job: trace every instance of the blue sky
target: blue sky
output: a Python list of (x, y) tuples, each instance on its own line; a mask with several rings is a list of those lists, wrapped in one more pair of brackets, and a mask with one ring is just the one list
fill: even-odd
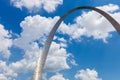
[[(67, 11), (73, 8), (80, 6), (90, 6), (97, 7), (101, 9), (111, 15), (116, 21), (120, 22), (120, 5), (119, 0), (62, 0), (0, 0), (0, 80), (30, 80), (32, 76), (35, 65), (38, 58), (41, 53), (44, 42), (51, 29), (59, 18)], [(77, 11), (68, 16), (62, 23), (59, 28), (55, 36), (49, 52), (49, 53), (44, 69), (43, 80), (100, 80), (119, 80), (120, 76), (119, 77), (120, 71), (120, 48), (119, 50), (120, 42), (120, 36), (115, 30), (112, 26), (104, 17), (97, 13), (93, 11), (87, 10), (83, 10), (81, 11)]]

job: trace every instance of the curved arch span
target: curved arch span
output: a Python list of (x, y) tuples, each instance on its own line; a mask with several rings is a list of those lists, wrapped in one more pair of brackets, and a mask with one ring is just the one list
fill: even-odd
[(105, 17), (113, 26), (120, 35), (120, 24), (108, 14), (105, 12), (97, 8), (92, 7), (88, 6), (81, 6), (83, 7), (78, 7), (71, 10), (67, 12), (62, 16), (60, 18), (56, 23), (50, 32), (50, 33), (47, 39), (43, 48), (43, 51), (41, 55), (38, 60), (35, 70), (33, 75), (32, 80), (40, 80), (41, 78), (41, 77), (43, 70), (44, 65), (47, 57), (50, 46), (53, 39), (54, 35), (62, 21), (70, 14), (75, 11), (82, 9), (88, 9), (93, 10), (99, 13)]

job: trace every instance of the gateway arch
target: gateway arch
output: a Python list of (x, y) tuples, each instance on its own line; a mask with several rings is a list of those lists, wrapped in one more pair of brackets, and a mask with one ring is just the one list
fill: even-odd
[(67, 16), (73, 12), (78, 10), (85, 9), (93, 10), (99, 13), (105, 17), (113, 26), (120, 35), (120, 24), (108, 14), (105, 12), (97, 8), (92, 7), (88, 6), (83, 6), (81, 7), (77, 7), (71, 10), (70, 10), (67, 12), (62, 16), (60, 18), (56, 23), (50, 32), (50, 34), (48, 36), (43, 48), (42, 54), (40, 55), (38, 61), (36, 65), (36, 67), (34, 71), (34, 73), (32, 77), (32, 80), (40, 80), (41, 79), (43, 70), (45, 63), (48, 53), (50, 46), (56, 31), (57, 31), (58, 28), (61, 23)]

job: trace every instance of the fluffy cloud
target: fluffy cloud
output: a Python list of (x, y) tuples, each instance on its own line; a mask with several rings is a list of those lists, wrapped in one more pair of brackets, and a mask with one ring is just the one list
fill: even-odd
[(87, 70), (83, 70), (77, 71), (79, 72), (75, 75), (75, 79), (80, 80), (103, 80), (100, 78), (98, 78), (98, 74), (95, 70), (85, 69)]
[[(69, 69), (70, 68), (67, 63), (67, 58), (69, 57), (66, 51), (66, 49), (62, 48), (63, 47), (59, 45), (61, 44), (58, 44), (54, 42), (53, 42), (50, 50), (48, 54), (49, 54), (46, 62), (45, 69), (46, 70), (52, 72), (57, 72), (64, 69)], [(53, 68), (53, 66), (54, 66), (54, 67)]]
[[(33, 67), (34, 68), (36, 63), (36, 59), (37, 59), (41, 49), (39, 49), (36, 43), (33, 43), (30, 51), (26, 50), (25, 53), (24, 58), (18, 61), (10, 63), (11, 64), (6, 64), (6, 62), (2, 61), (0, 61), (0, 68), (1, 72), (0, 70), (1, 75), (7, 79), (8, 80), (12, 80), (18, 76), (18, 74), (23, 73), (21, 74), (26, 73), (33, 71)], [(1, 76), (0, 79), (2, 79)]]
[(48, 18), (40, 16), (41, 15), (35, 15), (37, 16), (32, 16), (34, 17), (30, 16), (26, 17), (25, 20), (20, 23), (20, 25), (23, 30), (21, 34), (21, 37), (16, 39), (14, 42), (14, 44), (23, 49), (28, 49), (30, 47), (30, 43), (36, 41), (37, 40), (41, 40), (39, 41), (42, 45), (44, 40), (45, 39), (47, 34), (48, 34), (55, 23), (58, 19), (60, 17), (53, 17), (55, 18), (48, 17)]
[(8, 67), (10, 66), (7, 66), (6, 62), (0, 60), (0, 79), (3, 80), (11, 80), (11, 77), (16, 77), (18, 75), (10, 68)]
[(62, 74), (58, 74), (53, 76), (48, 80), (68, 80), (70, 79), (65, 79)]
[[(50, 31), (53, 26), (58, 19), (59, 17), (50, 18), (50, 17), (48, 18), (37, 15), (32, 17), (30, 16), (25, 18), (25, 20), (20, 23), (22, 24), (20, 24), (23, 30), (22, 34), (21, 32), (21, 37), (16, 39), (14, 42), (14, 46), (15, 45), (25, 50), (26, 52), (27, 50), (29, 54), (25, 54), (26, 56), (30, 56), (31, 55), (31, 57), (29, 59), (32, 57), (32, 54), (35, 55), (34, 53), (36, 51), (36, 53), (37, 53), (35, 58), (39, 55), (40, 51), (39, 53), (39, 47), (37, 42), (36, 45), (37, 46), (32, 49), (30, 49), (33, 47), (32, 43), (36, 43), (33, 41), (40, 40), (41, 40), (40, 43), (43, 44), (42, 39), (44, 39), (45, 35), (47, 35)], [(64, 45), (66, 44), (65, 42), (67, 41), (62, 38), (57, 38), (61, 43), (61, 44), (55, 43), (57, 42), (53, 42), (51, 46), (51, 49), (50, 49), (46, 64), (45, 68), (47, 72), (48, 71), (51, 71), (55, 72), (63, 69), (68, 69), (69, 67), (67, 63), (66, 62), (67, 56), (68, 58), (65, 48), (63, 48), (63, 46)], [(55, 67), (53, 69), (53, 66), (57, 66)], [(32, 53), (30, 52), (34, 52), (33, 53)], [(59, 63), (62, 62), (61, 64)], [(63, 45), (60, 45), (62, 44), (63, 44)], [(32, 51), (30, 50), (34, 50)], [(37, 52), (38, 50), (38, 54)]]
[[(67, 35), (71, 36), (72, 39), (81, 39), (82, 36), (91, 37), (93, 37), (95, 39), (102, 39), (105, 43), (106, 41), (106, 39), (112, 36), (110, 33), (115, 31), (115, 30), (111, 24), (102, 16), (96, 12), (94, 11), (88, 11), (90, 12), (85, 12), (80, 16), (78, 16), (75, 20), (75, 24), (69, 24), (71, 23), (67, 24), (69, 25), (63, 24), (64, 25), (60, 27), (59, 31), (63, 33), (64, 34), (69, 34)], [(120, 22), (120, 12), (114, 12), (117, 11), (119, 8), (119, 6), (111, 4), (107, 5), (104, 6), (99, 7), (97, 7), (105, 11), (112, 16), (119, 22)]]
[(7, 80), (7, 78), (2, 74), (0, 74), (0, 79), (3, 80)]
[(110, 4), (108, 5), (107, 5), (96, 7), (99, 8), (107, 12), (113, 12), (119, 9), (119, 6), (118, 5)]
[[(17, 48), (23, 49), (25, 54), (24, 55), (22, 59), (18, 61), (14, 62), (13, 62), (9, 64), (4, 63), (6, 67), (6, 71), (2, 71), (2, 74), (0, 74), (6, 77), (6, 78), (10, 80), (14, 78), (9, 79), (9, 75), (5, 75), (8, 74), (10, 72), (12, 73), (10, 74), (15, 74), (17, 76), (18, 74), (23, 73), (27, 73), (32, 72), (36, 64), (36, 62), (38, 58), (41, 53), (42, 49), (42, 46), (39, 45), (43, 45), (43, 43), (46, 37), (53, 26), (58, 19), (59, 17), (50, 18), (50, 17), (48, 18), (37, 15), (35, 16), (30, 16), (26, 17), (24, 21), (22, 21), (20, 25), (22, 29), (22, 32), (19, 37), (13, 40), (13, 45), (19, 47)], [(68, 69), (70, 68), (68, 64), (67, 63), (67, 59), (69, 56), (66, 50), (64, 44), (65, 46), (66, 44), (66, 40), (62, 38), (57, 38), (59, 37), (55, 38), (59, 41), (60, 41), (60, 44), (59, 43), (53, 42), (52, 43), (47, 60), (47, 61), (45, 65), (44, 71), (47, 72), (59, 72), (61, 70)], [(1, 65), (1, 69), (5, 67)], [(11, 76), (11, 77), (15, 77), (16, 76)], [(54, 66), (56, 67), (53, 67)]]
[(11, 0), (11, 3), (16, 7), (22, 9), (24, 7), (31, 11), (37, 11), (42, 8), (48, 12), (52, 12), (55, 11), (55, 10), (57, 6), (62, 4), (63, 2), (63, 0)]
[[(25, 20), (20, 23), (21, 29), (22, 27), (22, 32), (19, 37), (13, 40), (13, 43), (11, 39), (9, 39), (10, 37), (9, 32), (5, 30), (3, 26), (1, 24), (0, 27), (0, 32), (2, 32), (0, 35), (0, 44), (3, 45), (3, 43), (6, 43), (6, 45), (2, 46), (0, 46), (0, 52), (3, 51), (1, 52), (8, 50), (11, 45), (14, 44), (14, 46), (16, 46), (24, 50), (24, 54), (25, 53), (22, 59), (18, 61), (10, 63), (11, 64), (6, 64), (6, 62), (2, 61), (1, 60), (0, 69), (1, 69), (0, 76), (1, 77), (0, 79), (6, 79), (11, 80), (10, 77), (15, 77), (20, 73), (29, 73), (29, 71), (33, 71), (34, 68), (39, 55), (41, 54), (42, 46), (43, 45), (46, 38), (54, 24), (56, 23), (59, 18), (58, 16), (57, 16), (53, 18), (49, 17), (45, 17), (38, 15), (35, 16), (29, 16), (24, 19)], [(83, 36), (89, 37), (93, 37), (95, 39), (101, 39), (105, 42), (108, 37), (112, 37), (111, 36), (110, 32), (114, 32), (115, 31), (113, 27), (100, 15), (93, 11), (89, 11), (91, 12), (85, 12), (80, 16), (77, 17), (74, 24), (70, 24), (70, 22), (68, 25), (63, 22), (60, 27), (58, 32), (69, 35), (71, 39), (79, 39)], [(53, 39), (57, 39), (60, 43), (58, 43), (54, 41), (51, 46), (47, 60), (47, 61), (44, 68), (46, 72), (58, 72), (61, 70), (68, 69), (70, 68), (68, 64), (67, 63), (67, 59), (69, 58), (69, 54), (66, 50), (67, 45), (67, 41), (63, 38), (56, 37)], [(113, 12), (120, 8), (116, 5), (114, 5), (110, 4), (99, 8), (104, 9), (118, 21), (120, 21), (120, 12)], [(78, 76), (80, 75), (84, 73), (86, 73), (84, 75), (88, 76), (90, 75), (91, 80), (93, 79), (98, 80), (102, 80), (98, 78), (97, 72), (96, 71), (87, 69), (88, 70), (83, 70), (77, 73), (76, 76), (77, 79), (83, 79), (83, 80), (90, 77)], [(74, 60), (69, 61), (74, 65), (77, 65)], [(91, 75), (91, 73), (94, 73), (94, 75)], [(58, 77), (64, 77), (59, 75)], [(15, 75), (10, 75), (10, 74), (14, 74)], [(9, 41), (8, 42), (8, 43), (5, 42)], [(52, 78), (51, 76), (50, 80)]]
[(12, 46), (12, 40), (10, 39), (10, 35), (8, 31), (4, 29), (4, 26), (0, 24), (0, 56), (3, 56), (3, 58), (9, 58), (10, 54), (9, 48)]

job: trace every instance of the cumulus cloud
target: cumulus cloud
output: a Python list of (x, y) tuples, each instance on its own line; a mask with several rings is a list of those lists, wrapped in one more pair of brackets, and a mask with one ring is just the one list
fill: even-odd
[(0, 80), (11, 80), (12, 76), (13, 78), (17, 76), (18, 75), (14, 72), (15, 71), (10, 68), (9, 67), (6, 63), (6, 62), (0, 60)]
[[(50, 18), (50, 17), (48, 18), (37, 15), (35, 16), (29, 16), (25, 18), (25, 20), (20, 23), (21, 29), (22, 27), (22, 32), (19, 37), (13, 40), (13, 45), (17, 47), (18, 48), (23, 49), (25, 54), (24, 55), (22, 59), (18, 61), (14, 62), (13, 62), (9, 64), (4, 63), (7, 69), (5, 69), (7, 70), (0, 75), (4, 75), (8, 80), (9, 75), (8, 77), (6, 74), (9, 73), (9, 68), (12, 75), (14, 73), (17, 77), (17, 75), (21, 73), (25, 73), (32, 72), (36, 64), (36, 62), (38, 58), (41, 53), (42, 49), (42, 46), (39, 45), (43, 45), (43, 43), (46, 37), (55, 23), (58, 19), (59, 17)], [(68, 69), (70, 68), (67, 62), (67, 58), (69, 57), (67, 52), (64, 46), (54, 41), (51, 46), (47, 60), (45, 66), (44, 71), (47, 72), (59, 72), (61, 70)], [(62, 38), (57, 38), (62, 44), (66, 45), (66, 40)], [(1, 65), (0, 64), (1, 68), (5, 68)], [(16, 76), (11, 76), (11, 77), (15, 77)], [(10, 80), (14, 78), (9, 79)], [(54, 66), (56, 67), (53, 67)]]
[[(50, 18), (50, 17), (48, 18), (37, 15), (32, 17), (30, 16), (25, 18), (25, 20), (20, 23), (22, 24), (20, 24), (23, 30), (22, 34), (21, 32), (21, 37), (16, 39), (14, 42), (15, 45), (25, 50), (25, 51), (29, 51), (29, 54), (27, 55), (28, 57), (30, 53), (32, 49), (30, 49), (34, 46), (30, 43), (32, 43), (37, 40), (40, 40), (45, 39), (43, 37), (48, 34), (55, 23), (58, 19), (59, 17)], [(45, 66), (46, 71), (54, 71), (54, 72), (64, 69), (68, 69), (69, 67), (67, 63), (66, 64), (67, 53), (65, 48), (62, 47), (64, 46), (55, 42), (53, 42), (50, 50), (49, 53), (46, 64), (48, 66)], [(66, 40), (62, 39), (64, 38), (59, 38), (60, 42), (63, 44), (65, 44)], [(36, 42), (36, 47), (32, 48), (35, 49), (37, 48), (38, 49), (33, 51), (38, 51), (38, 53), (40, 53), (39, 51), (39, 47), (37, 43)], [(53, 69), (53, 66), (57, 66), (55, 67)], [(41, 43), (43, 42), (41, 41), (40, 41)], [(36, 54), (37, 56), (39, 55), (37, 54)], [(61, 64), (59, 63), (62, 62)]]
[[(18, 76), (18, 74), (32, 72), (34, 67), (35, 67), (36, 61), (41, 50), (42, 49), (39, 49), (36, 43), (33, 43), (31, 49), (32, 50), (26, 50), (24, 55), (23, 59), (20, 60), (15, 62), (10, 62), (12, 63), (8, 64), (4, 61), (0, 61), (0, 71), (1, 75), (7, 79), (8, 80), (12, 80)], [(2, 79), (1, 77), (0, 79)]]
[(48, 80), (68, 80), (70, 79), (65, 79), (62, 74), (57, 74), (53, 76)]
[[(19, 37), (13, 40), (13, 44), (11, 39), (9, 39), (10, 37), (9, 32), (6, 30), (4, 28), (1, 24), (0, 27), (0, 32), (2, 32), (0, 35), (0, 44), (3, 45), (3, 43), (6, 43), (6, 45), (2, 46), (0, 46), (0, 52), (3, 51), (1, 52), (8, 50), (11, 45), (17, 46), (18, 48), (23, 49), (25, 54), (24, 55), (22, 59), (18, 61), (10, 63), (11, 64), (6, 64), (6, 62), (2, 61), (1, 60), (0, 69), (1, 69), (0, 76), (2, 80), (2, 78), (6, 79), (11, 80), (10, 77), (15, 77), (20, 73), (28, 73), (29, 71), (33, 71), (34, 68), (39, 55), (41, 54), (42, 46), (43, 45), (47, 35), (48, 35), (51, 29), (56, 22), (60, 17), (57, 16), (52, 18), (50, 17), (45, 17), (38, 15), (34, 15), (36, 16), (27, 16), (20, 24), (22, 31)], [(63, 22), (60, 27), (58, 32), (61, 33), (69, 35), (71, 39), (81, 39), (82, 36), (91, 37), (92, 37), (95, 39), (101, 39), (105, 42), (108, 37), (112, 37), (110, 33), (115, 31), (115, 30), (107, 21), (107, 20), (100, 15), (93, 11), (89, 11), (91, 12), (85, 12), (80, 16), (77, 17), (74, 24), (66, 24)], [(58, 43), (54, 41), (53, 42), (50, 49), (46, 64), (44, 70), (47, 72), (58, 72), (65, 69), (70, 69), (69, 64), (68, 66), (67, 59), (68, 59), (70, 54), (66, 51), (67, 43), (67, 41), (63, 38), (56, 37), (53, 39), (57, 39), (59, 43)], [(98, 8), (104, 9), (118, 21), (120, 21), (120, 12), (114, 12), (120, 8), (116, 5), (109, 4), (111, 5), (102, 6)], [(88, 69), (87, 70), (83, 70), (77, 73), (76, 76), (77, 79), (81, 79), (80, 78), (84, 80), (87, 79), (83, 76), (78, 76), (80, 75), (84, 73), (85, 73), (86, 76), (92, 76), (91, 79), (96, 80), (101, 80), (100, 77), (99, 79), (96, 71)], [(77, 65), (74, 60), (70, 60), (71, 64), (76, 65)], [(91, 75), (91, 73), (94, 73), (94, 75)], [(12, 75), (9, 74), (14, 74), (14, 76)], [(18, 1), (16, 0), (16, 2), (20, 2)], [(9, 41), (8, 42), (8, 43), (5, 42)], [(7, 67), (6, 68), (6, 69), (3, 68)], [(62, 77), (64, 76), (59, 76)]]
[(47, 34), (48, 34), (55, 23), (58, 19), (60, 17), (53, 17), (55, 18), (48, 17), (48, 18), (40, 16), (41, 15), (35, 15), (37, 16), (32, 16), (34, 17), (30, 16), (26, 17), (25, 20), (20, 23), (20, 25), (23, 30), (19, 39), (18, 37), (14, 42), (14, 44), (23, 49), (27, 49), (26, 48), (28, 49), (30, 45), (30, 43), (36, 41), (37, 40), (41, 40), (39, 41), (42, 45), (44, 40), (45, 39)]
[(0, 74), (0, 79), (3, 80), (9, 80), (2, 74)]
[[(60, 27), (59, 31), (64, 34), (68, 34), (72, 39), (81, 39), (82, 36), (91, 37), (93, 37), (95, 39), (102, 39), (105, 43), (106, 41), (106, 39), (111, 37), (112, 35), (110, 33), (115, 31), (115, 30), (111, 24), (102, 16), (96, 12), (94, 11), (88, 11), (90, 12), (85, 12), (80, 16), (78, 16), (74, 21), (76, 22), (73, 24), (69, 24), (71, 23), (67, 24), (69, 25), (63, 24), (64, 25)], [(120, 12), (114, 12), (117, 11), (119, 8), (119, 6), (111, 4), (108, 5), (97, 7), (105, 11), (112, 16), (119, 22), (120, 22)]]
[(109, 4), (107, 5), (96, 7), (99, 8), (107, 12), (113, 12), (117, 10), (119, 10), (119, 6), (114, 4)]
[[(61, 44), (58, 44), (54, 42), (53, 42), (49, 52), (48, 54), (49, 54), (46, 62), (45, 69), (46, 70), (50, 72), (57, 72), (64, 69), (69, 69), (70, 68), (67, 63), (68, 54), (67, 53), (65, 48), (64, 50), (64, 48), (59, 45)], [(54, 66), (54, 67), (53, 68), (53, 66)]]
[(24, 7), (31, 11), (37, 11), (42, 8), (48, 12), (52, 12), (56, 10), (57, 6), (62, 4), (63, 2), (63, 0), (11, 0), (11, 3), (16, 7), (22, 9)]
[(1, 23), (0, 26), (0, 56), (2, 56), (4, 58), (9, 58), (10, 54), (9, 48), (12, 46), (12, 40), (10, 39), (10, 35), (8, 31), (4, 29), (4, 27)]
[(100, 78), (98, 78), (98, 73), (94, 70), (87, 69), (85, 70), (79, 70), (77, 74), (75, 75), (75, 79), (80, 80), (103, 80)]

